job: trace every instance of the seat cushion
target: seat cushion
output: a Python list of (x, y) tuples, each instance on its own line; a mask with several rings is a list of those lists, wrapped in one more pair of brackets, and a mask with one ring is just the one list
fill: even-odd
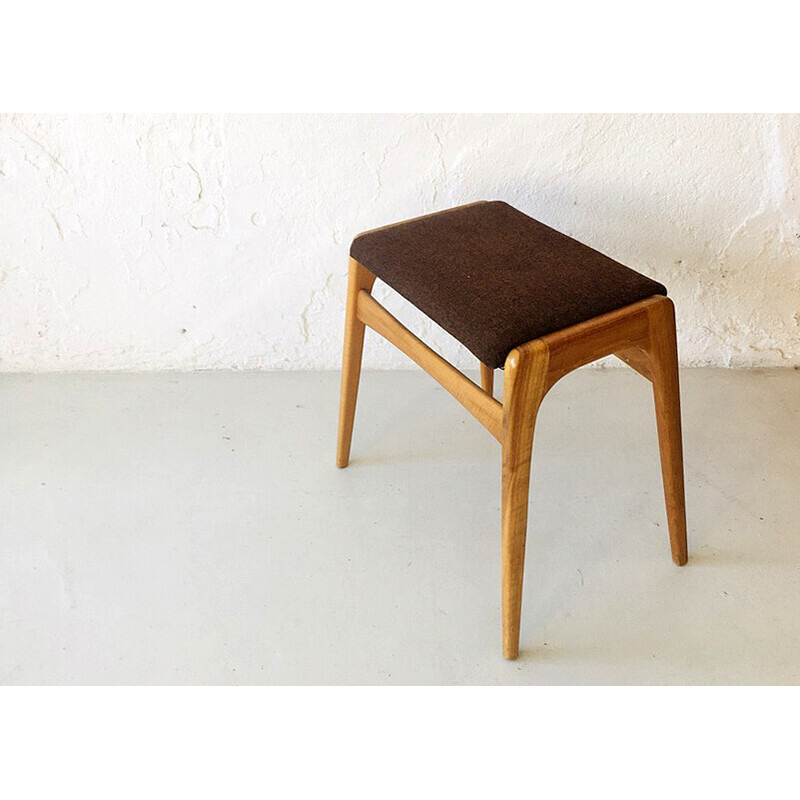
[(657, 294), (666, 295), (666, 287), (522, 213), (503, 201), (491, 201), (466, 205), (362, 234), (353, 241), (350, 255), (453, 336), (486, 365), (493, 368), (502, 367), (508, 353), (518, 345)]

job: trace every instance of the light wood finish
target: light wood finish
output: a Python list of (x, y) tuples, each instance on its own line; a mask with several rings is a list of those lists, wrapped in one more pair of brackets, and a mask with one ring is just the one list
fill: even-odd
[(349, 263), (348, 290), (346, 305), (342, 371), (336, 465), (341, 468), (348, 467), (361, 367), (364, 336), (364, 325), (357, 315), (358, 296), (361, 291), (370, 292), (376, 279), (374, 275), (356, 260), (351, 258)]
[(494, 370), (481, 362), (480, 366), (481, 378), (481, 386), (485, 392), (492, 396), (493, 394), (494, 374)]
[(649, 309), (660, 301), (658, 297), (652, 297), (551, 334), (541, 338), (549, 350), (548, 388), (552, 387), (560, 378), (577, 368), (617, 351), (623, 351), (631, 347), (639, 346), (647, 340), (649, 328)]
[(522, 345), (511, 351), (506, 358), (502, 405), (492, 397), (493, 371), (481, 363), (481, 388), (417, 338), (369, 295), (375, 278), (366, 268), (351, 259), (347, 306), (337, 464), (344, 467), (348, 463), (365, 325), (375, 329), (430, 374), (502, 443), (502, 595), (503, 655), (511, 660), (518, 656), (520, 623), (533, 435), (539, 406), (550, 388), (562, 377), (580, 366), (613, 353), (653, 383), (658, 433), (672, 557), (676, 565), (686, 564), (687, 554), (680, 411), (674, 307), (667, 297), (655, 296)]
[(501, 560), (503, 652), (504, 658), (515, 659), (518, 655), (521, 606), (533, 433), (539, 406), (547, 390), (549, 351), (539, 339), (515, 349), (508, 355), (505, 363), (503, 417), (502, 486), (502, 529)]
[(470, 412), (498, 441), (502, 441), (502, 405), (471, 380), (425, 344), (405, 327), (365, 291), (361, 291), (358, 296), (358, 316), (361, 321), (380, 334), (397, 347), (429, 374)]
[(644, 351), (636, 347), (631, 347), (620, 351), (615, 352), (614, 355), (641, 375), (651, 381), (652, 379), (649, 359)]
[(664, 489), (673, 562), (680, 566), (687, 564), (688, 556), (686, 525), (679, 382), (674, 304), (665, 297), (662, 302), (650, 308), (650, 335), (646, 352), (649, 358), (649, 367), (652, 378)]

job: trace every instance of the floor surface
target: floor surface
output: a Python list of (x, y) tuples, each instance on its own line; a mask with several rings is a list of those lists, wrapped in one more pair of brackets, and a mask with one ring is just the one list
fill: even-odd
[(520, 660), (507, 663), (500, 656), (499, 571), (500, 446), (429, 378), (418, 372), (366, 373), (363, 377), (350, 468), (334, 468), (338, 381), (335, 373), (258, 373), (3, 375), (0, 381), (0, 684), (796, 684), (800, 678), (800, 371), (682, 371), (690, 561), (681, 569), (670, 562), (650, 385), (628, 369), (580, 370), (559, 383), (544, 402), (536, 434)]

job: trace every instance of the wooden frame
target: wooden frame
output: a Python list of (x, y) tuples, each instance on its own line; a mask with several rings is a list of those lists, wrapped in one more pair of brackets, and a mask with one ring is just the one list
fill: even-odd
[(516, 347), (505, 358), (503, 404), (492, 397), (493, 370), (482, 363), (480, 387), (421, 341), (370, 296), (376, 276), (351, 257), (346, 311), (337, 459), (337, 467), (348, 466), (361, 365), (365, 325), (369, 326), (399, 348), (458, 400), (502, 445), (502, 600), (503, 656), (514, 660), (519, 654), (519, 636), (532, 445), (537, 412), (547, 392), (559, 379), (576, 368), (612, 353), (653, 383), (657, 426), (672, 559), (677, 566), (687, 563), (687, 551), (678, 370), (674, 306), (668, 297), (657, 295)]

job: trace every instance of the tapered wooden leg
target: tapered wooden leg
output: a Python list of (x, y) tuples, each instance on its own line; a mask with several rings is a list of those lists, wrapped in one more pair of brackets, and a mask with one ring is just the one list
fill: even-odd
[(649, 343), (647, 349), (653, 386), (663, 480), (672, 557), (674, 563), (681, 566), (687, 563), (688, 557), (686, 531), (685, 505), (678, 364), (674, 308), (672, 301), (665, 297), (662, 302), (652, 305), (649, 315)]
[(480, 369), (481, 367), (481, 385), (484, 391), (491, 395), (493, 394), (494, 375), (494, 370), (481, 362)]
[(502, 494), (502, 600), (503, 656), (508, 659), (518, 658), (522, 592), (532, 446), (535, 421), (540, 403), (545, 394), (548, 363), (548, 349), (539, 341), (534, 341), (512, 351), (507, 358), (505, 365), (503, 415)]
[(349, 267), (348, 290), (346, 307), (338, 433), (336, 464), (339, 468), (348, 466), (361, 366), (365, 325), (357, 318), (357, 300), (359, 292), (363, 289), (371, 291), (376, 277), (358, 262), (351, 258)]

